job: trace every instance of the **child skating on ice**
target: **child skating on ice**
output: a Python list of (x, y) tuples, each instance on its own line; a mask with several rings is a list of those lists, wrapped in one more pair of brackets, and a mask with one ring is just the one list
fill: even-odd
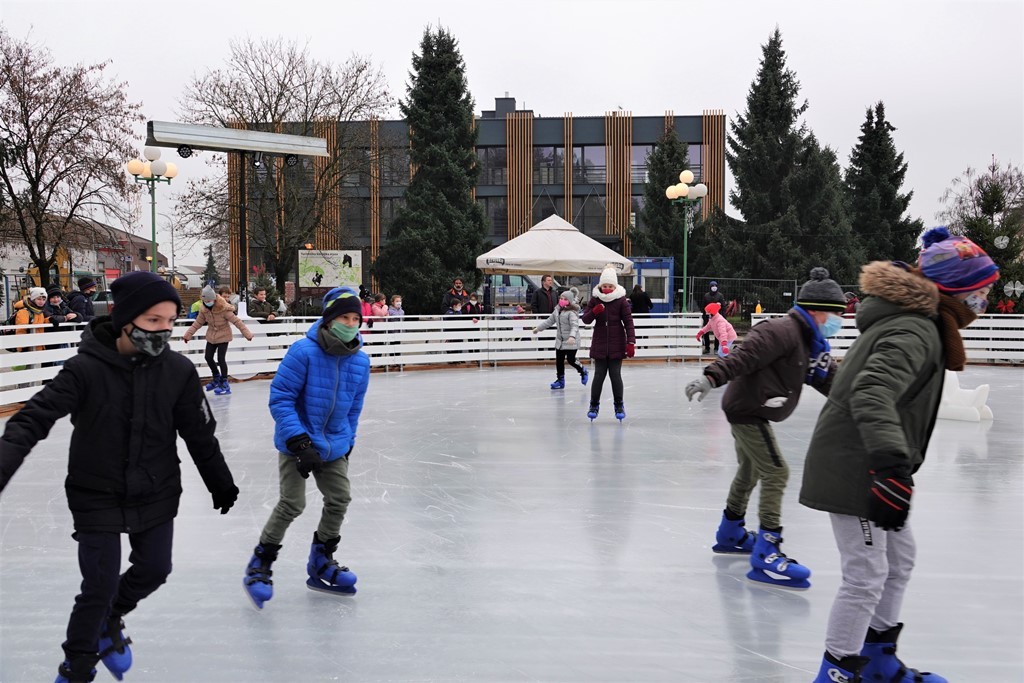
[[(779, 448), (770, 422), (779, 422), (789, 417), (797, 406), (803, 387), (806, 383), (827, 396), (835, 368), (826, 339), (843, 327), (840, 315), (845, 308), (845, 296), (824, 268), (813, 268), (810, 279), (799, 290), (796, 304), (786, 316), (765, 321), (752, 327), (743, 345), (705, 367), (700, 378), (689, 383), (685, 388), (686, 398), (702, 400), (713, 387), (728, 386), (722, 399), (722, 406), (734, 437), (739, 467), (730, 488), (712, 551), (722, 553), (750, 554), (751, 569), (747, 575), (750, 580), (793, 589), (809, 588), (810, 570), (782, 553), (782, 500), (789, 474), (789, 468)], [(745, 529), (745, 514), (750, 495), (760, 482), (759, 510), (760, 528), (756, 534)]]
[(595, 371), (591, 391), (591, 400), (587, 415), (592, 421), (598, 416), (601, 394), (606, 375), (611, 377), (615, 417), (621, 421), (625, 418), (624, 401), (624, 390), (621, 374), (622, 360), (627, 357), (632, 358), (635, 353), (635, 335), (630, 304), (624, 288), (618, 284), (615, 266), (609, 264), (603, 270), (582, 317), (583, 324), (594, 324), (594, 331), (591, 340), (590, 355)]
[(717, 302), (713, 302), (704, 307), (705, 312), (710, 316), (708, 321), (696, 334), (697, 341), (701, 341), (703, 336), (710, 331), (714, 336), (718, 346), (717, 356), (725, 358), (737, 336), (734, 328), (720, 312), (721, 304)]
[(565, 388), (564, 374), (566, 362), (579, 372), (582, 385), (587, 385), (589, 371), (576, 360), (579, 336), (579, 306), (577, 302), (578, 290), (574, 287), (560, 294), (556, 307), (549, 317), (540, 323), (532, 330), (533, 334), (552, 327), (556, 329), (555, 347), (556, 365), (556, 380), (549, 386), (552, 390)]
[(183, 336), (183, 342), (188, 343), (192, 337), (203, 325), (207, 325), (205, 359), (212, 372), (212, 379), (205, 387), (207, 391), (213, 390), (216, 395), (231, 394), (226, 357), (228, 346), (233, 336), (231, 326), (237, 327), (247, 341), (252, 341), (253, 335), (245, 324), (235, 314), (233, 306), (221, 296), (216, 293), (208, 284), (201, 292), (201, 305), (197, 317)]
[(312, 325), (305, 336), (289, 348), (271, 384), (269, 407), (275, 423), (274, 444), (278, 452), (277, 463), (280, 480), (280, 498), (262, 532), (242, 583), (256, 607), (261, 609), (273, 594), (271, 565), (276, 560), (289, 525), (304, 511), (306, 503), (306, 480), (312, 473), (316, 486), (323, 496), (323, 509), (309, 552), (307, 567), (307, 585), (312, 589), (341, 594), (355, 594), (356, 575), (332, 558), (340, 543), (340, 530), (351, 498), (348, 467), (370, 374), (370, 358), (363, 352), (359, 329), (362, 322), (362, 305), (357, 292), (345, 287), (337, 287), (324, 296), (322, 318)]
[[(902, 604), (916, 559), (916, 543), (908, 520), (915, 487), (914, 474), (922, 467), (940, 403), (945, 370), (960, 371), (967, 360), (961, 331), (986, 310), (988, 293), (1000, 275), (997, 266), (982, 249), (963, 236), (951, 236), (945, 228), (935, 228), (922, 235), (923, 247), (917, 268), (894, 262), (874, 262), (863, 267), (860, 279), (861, 291), (868, 295), (855, 312), (859, 334), (842, 361), (826, 405), (821, 412), (809, 446), (799, 501), (809, 507), (828, 512), (840, 559), (842, 580), (828, 619), (823, 660), (815, 683), (850, 681), (901, 683), (948, 683), (942, 675), (907, 668), (896, 655)], [(928, 612), (936, 621), (943, 618), (932, 610)], [(980, 672), (974, 680), (990, 680)], [(946, 495), (961, 494), (956, 487)]]
[[(165, 582), (171, 570), (173, 528), (183, 487), (175, 440), (181, 436), (212, 498), (214, 508), (226, 514), (239, 495), (214, 434), (216, 425), (192, 361), (166, 347), (181, 303), (175, 289), (156, 273), (136, 272), (117, 278), (110, 287), (114, 302), (112, 317), (97, 317), (84, 329), (77, 354), (67, 360), (58, 374), (9, 419), (0, 444), (0, 491), (5, 487), (26, 456), (61, 417), (70, 414), (74, 429), (71, 436), (65, 488), (74, 526), (82, 582), (67, 627), (63, 663), (59, 665), (57, 683), (80, 683), (94, 680), (96, 662), (101, 661), (119, 681), (132, 663), (131, 641), (124, 634), (123, 617)], [(131, 549), (127, 571), (120, 573), (123, 535), (127, 534)]]

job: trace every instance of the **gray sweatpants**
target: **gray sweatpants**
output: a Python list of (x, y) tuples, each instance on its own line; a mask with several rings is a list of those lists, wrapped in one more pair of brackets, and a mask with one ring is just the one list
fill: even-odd
[(757, 484), (761, 484), (758, 513), (761, 527), (775, 529), (781, 526), (782, 499), (789, 476), (789, 468), (781, 454), (771, 426), (766, 420), (756, 424), (731, 424), (739, 467), (730, 488), (726, 503), (727, 509), (736, 514), (745, 514), (751, 493)]
[(904, 596), (916, 555), (916, 545), (909, 525), (897, 532), (881, 530), (868, 520), (852, 516), (831, 513), (830, 517), (841, 560), (842, 582), (829, 616), (825, 645), (827, 651), (837, 658), (859, 655), (869, 627), (879, 631), (884, 631), (897, 625)]
[[(260, 543), (281, 545), (287, 528), (304, 510), (306, 505), (306, 482), (296, 468), (294, 456), (279, 453), (280, 498), (260, 536)], [(323, 464), (322, 472), (312, 474), (317, 487), (324, 497), (323, 509), (317, 531), (320, 540), (324, 541), (339, 536), (342, 523), (351, 499), (350, 484), (347, 474), (349, 458), (343, 457)]]

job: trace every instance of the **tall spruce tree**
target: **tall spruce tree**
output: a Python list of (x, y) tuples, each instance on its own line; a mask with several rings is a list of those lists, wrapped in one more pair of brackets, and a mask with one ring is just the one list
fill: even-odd
[(413, 314), (433, 314), (440, 311), (442, 297), (455, 277), (461, 277), (470, 290), (479, 284), (480, 276), (475, 269), (475, 258), (486, 250), (487, 224), (483, 210), (474, 200), (473, 191), (478, 175), (475, 151), (477, 132), (474, 125), (474, 102), (468, 90), (464, 62), (455, 39), (446, 29), (431, 30), (428, 26), (420, 44), (420, 52), (413, 55), (413, 68), (407, 88), (407, 98), (400, 103), (401, 110), (409, 125), (411, 138), (410, 159), (416, 171), (405, 193), (405, 202), (389, 230), (388, 239), (373, 267), (374, 274), (380, 279), (384, 292), (402, 292), (405, 310)]
[(216, 284), (220, 281), (220, 276), (217, 269), (213, 253), (213, 244), (208, 244), (206, 252), (207, 258), (202, 277), (203, 278), (202, 285), (211, 284)]
[(923, 221), (904, 216), (914, 192), (900, 193), (908, 166), (902, 154), (897, 151), (892, 135), (896, 129), (885, 117), (884, 104), (880, 100), (872, 110), (868, 107), (857, 145), (853, 148), (845, 177), (845, 185), (851, 224), (855, 238), (863, 249), (866, 261), (895, 259), (913, 262), (916, 257), (916, 241), (923, 228)]
[(669, 129), (657, 142), (654, 148), (646, 157), (647, 179), (644, 190), (644, 203), (641, 213), (640, 227), (630, 231), (633, 254), (647, 256), (674, 256), (680, 273), (683, 254), (683, 229), (684, 219), (681, 208), (666, 198), (664, 189), (679, 182), (679, 172), (689, 168), (687, 143), (679, 139), (674, 129)]
[(726, 158), (736, 183), (729, 200), (743, 215), (742, 227), (720, 214), (708, 229), (715, 233), (718, 247), (712, 255), (717, 276), (732, 277), (805, 280), (811, 266), (824, 265), (836, 280), (852, 282), (862, 254), (854, 243), (842, 196), (841, 174), (833, 150), (822, 148), (800, 120), (808, 104), (798, 100), (800, 87), (794, 71), (788, 69), (780, 31), (777, 27), (762, 49), (762, 59), (747, 96), (747, 110), (731, 123)]

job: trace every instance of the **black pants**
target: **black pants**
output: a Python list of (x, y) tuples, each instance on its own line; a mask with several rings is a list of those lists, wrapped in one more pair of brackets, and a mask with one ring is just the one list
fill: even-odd
[(599, 405), (603, 384), (607, 375), (610, 375), (612, 384), (613, 398), (614, 403), (623, 403), (623, 386), (621, 374), (622, 359), (592, 359), (594, 370), (594, 377), (592, 381), (591, 398), (591, 404)]
[(112, 613), (123, 615), (134, 609), (141, 600), (152, 593), (165, 582), (170, 573), (173, 535), (173, 519), (143, 532), (128, 534), (131, 550), (128, 570), (121, 574), (121, 534), (110, 532), (77, 532), (74, 536), (79, 545), (78, 554), (82, 583), (67, 628), (67, 640), (61, 645), (68, 656), (83, 653), (95, 654), (98, 650), (98, 640), (106, 619)]
[(577, 370), (582, 377), (584, 371), (583, 367), (576, 359), (577, 349), (556, 349), (556, 374), (558, 378), (564, 378), (565, 370), (565, 362), (568, 361), (568, 364)]
[[(229, 342), (225, 342), (217, 344), (209, 343), (208, 341), (205, 352), (205, 359), (213, 375), (219, 375), (225, 378), (228, 378), (228, 367), (226, 361), (226, 354)], [(217, 363), (214, 358), (215, 352), (217, 356)], [(218, 371), (218, 363), (220, 368)]]

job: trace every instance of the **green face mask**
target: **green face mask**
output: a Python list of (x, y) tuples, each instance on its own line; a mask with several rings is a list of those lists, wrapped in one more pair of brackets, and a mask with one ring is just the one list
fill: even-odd
[(342, 341), (347, 343), (352, 341), (358, 333), (358, 327), (350, 327), (339, 321), (332, 321), (330, 324), (329, 332), (334, 336)]

